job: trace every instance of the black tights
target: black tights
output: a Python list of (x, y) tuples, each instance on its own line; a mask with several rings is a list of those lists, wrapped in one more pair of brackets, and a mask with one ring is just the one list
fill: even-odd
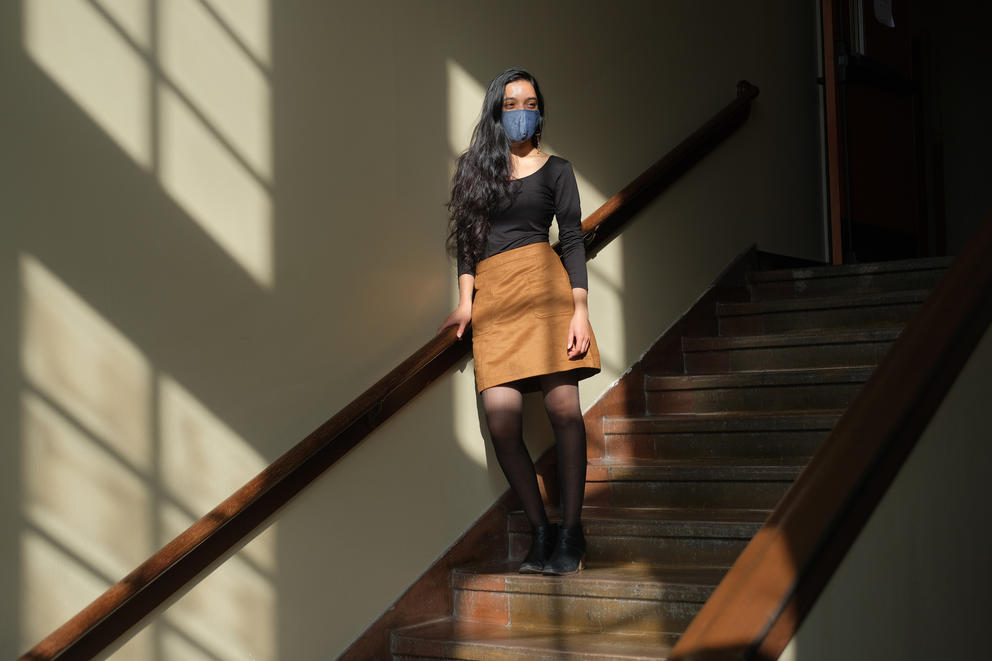
[[(557, 442), (557, 461), (563, 526), (576, 526), (580, 521), (586, 474), (586, 435), (579, 402), (576, 378), (565, 372), (540, 376), (545, 405)], [(522, 439), (522, 419), (523, 397), (520, 391), (511, 385), (490, 387), (482, 392), (482, 398), (488, 426), (498, 461), (508, 482), (522, 503), (526, 516), (533, 527), (549, 522), (540, 494), (533, 462)]]

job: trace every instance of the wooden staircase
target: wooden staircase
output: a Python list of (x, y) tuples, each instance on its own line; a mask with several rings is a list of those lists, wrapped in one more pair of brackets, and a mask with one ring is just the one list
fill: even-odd
[(393, 659), (664, 659), (717, 584), (800, 472), (951, 261), (948, 257), (846, 266), (757, 270), (746, 273), (747, 301), (716, 299), (713, 308), (719, 335), (681, 337), (681, 373), (646, 373), (639, 414), (602, 418), (602, 444), (591, 443), (583, 521), (588, 544), (587, 569), (567, 578), (517, 574), (516, 567), (529, 546), (529, 526), (521, 511), (509, 515), (506, 548), (493, 554), (499, 561), (458, 567), (451, 573), (452, 615), (392, 631)]

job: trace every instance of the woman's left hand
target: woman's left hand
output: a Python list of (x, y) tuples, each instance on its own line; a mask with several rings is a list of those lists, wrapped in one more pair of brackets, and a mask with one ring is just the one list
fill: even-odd
[(588, 313), (583, 310), (576, 310), (571, 320), (569, 329), (567, 353), (570, 360), (579, 359), (583, 357), (589, 349), (591, 344), (592, 332), (591, 326), (588, 317)]

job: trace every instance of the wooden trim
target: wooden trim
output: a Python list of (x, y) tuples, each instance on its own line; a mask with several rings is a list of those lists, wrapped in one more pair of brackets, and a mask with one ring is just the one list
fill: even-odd
[(843, 205), (842, 200), (841, 159), (840, 122), (837, 71), (836, 32), (839, 28), (835, 6), (835, 0), (822, 0), (822, 36), (823, 52), (826, 132), (829, 229), (831, 256), (831, 261), (834, 265), (843, 263), (842, 226)]
[[(390, 416), (465, 356), (470, 346), (470, 331), (459, 341), (452, 326), (435, 337), (272, 464), (21, 657), (22, 661), (47, 661), (53, 659), (88, 659), (102, 651), (152, 612), (181, 593), (189, 582), (237, 549), (253, 531)], [(759, 89), (743, 80), (738, 85), (737, 98), (584, 221), (583, 230), (592, 233), (588, 258), (609, 241), (629, 217), (726, 138), (744, 122)]]
[(673, 650), (670, 660), (777, 659), (865, 524), (991, 322), (992, 318), (992, 213), (945, 274), (799, 478), (743, 552)]

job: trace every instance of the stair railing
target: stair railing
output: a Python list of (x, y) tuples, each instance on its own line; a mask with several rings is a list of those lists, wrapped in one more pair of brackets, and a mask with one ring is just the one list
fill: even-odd
[(893, 480), (992, 320), (992, 213), (949, 268), (789, 491), (746, 547), (668, 656), (670, 661), (777, 660)]
[[(189, 582), (236, 551), (254, 530), (382, 423), (465, 356), (470, 351), (470, 330), (458, 341), (453, 326), (440, 333), (269, 466), (21, 657), (19, 661), (47, 661), (55, 659), (88, 659), (106, 649), (149, 614), (179, 597)], [(745, 123), (760, 89), (746, 81), (740, 81), (735, 99), (583, 221), (588, 259), (615, 237), (627, 220)]]

